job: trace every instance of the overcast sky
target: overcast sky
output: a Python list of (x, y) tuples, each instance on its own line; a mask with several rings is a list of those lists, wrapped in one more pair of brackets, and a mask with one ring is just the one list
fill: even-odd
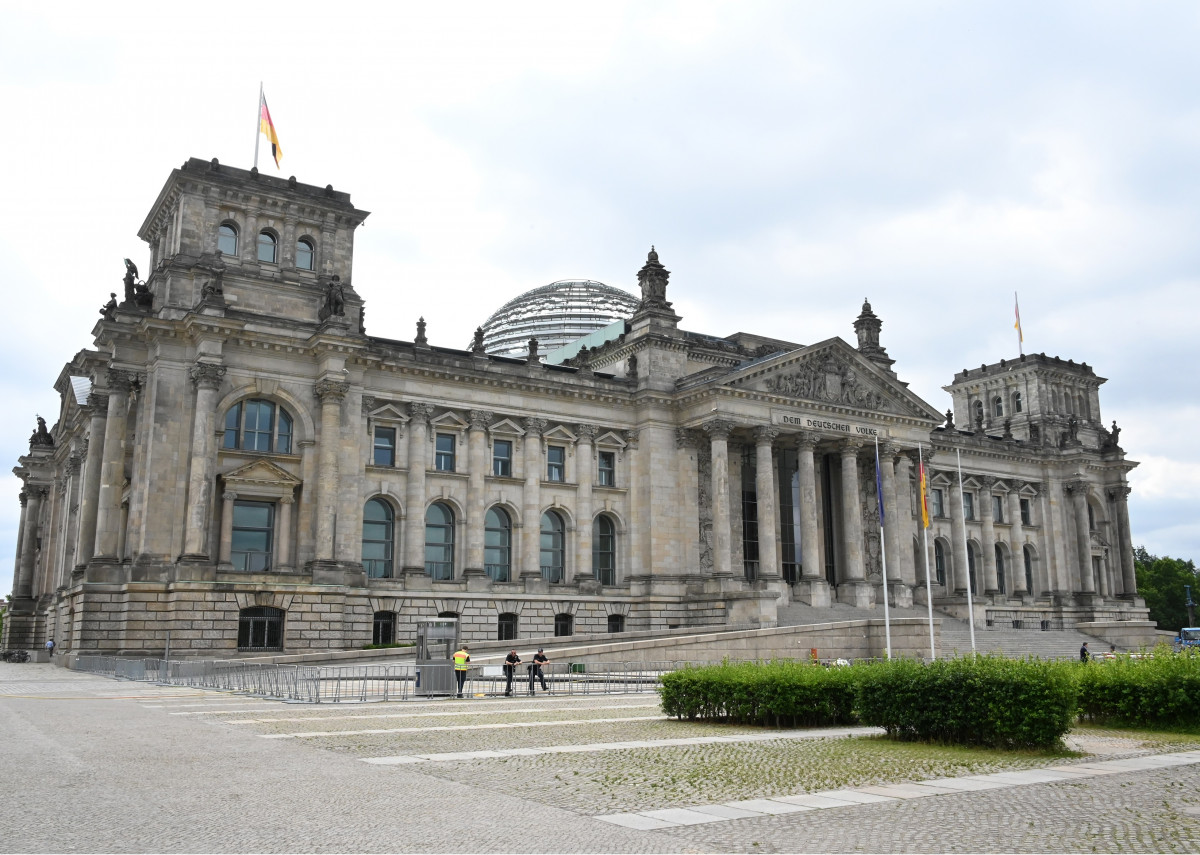
[[(853, 342), (852, 322), (866, 296), (883, 322), (882, 339), (902, 380), (940, 411), (950, 406), (942, 387), (962, 368), (1017, 356), (1012, 294), (1019, 291), (1026, 350), (1085, 361), (1110, 381), (1101, 388), (1102, 417), (1122, 425), (1122, 445), (1140, 465), (1131, 475), (1133, 540), (1155, 553), (1200, 559), (1200, 460), (1196, 330), (1200, 252), (1200, 6), (1194, 3), (1031, 2), (605, 3), (148, 4), (5, 4), (0, 46), (3, 176), (0, 241), (7, 322), (1, 345), (0, 452), (15, 465), (40, 413), (53, 425), (60, 406), (52, 385), (64, 363), (90, 340), (98, 309), (120, 285), (126, 255), (147, 272), (148, 250), (135, 234), (171, 170), (193, 156), (251, 167), (259, 83), (262, 79), (284, 152), (280, 175), (348, 191), (357, 207), (373, 212), (357, 235), (353, 286), (366, 299), (369, 334), (411, 340), (423, 314), (432, 344), (461, 348), (491, 312), (516, 294), (561, 278), (590, 278), (631, 290), (651, 243), (672, 273), (669, 294), (687, 329), (723, 336), (741, 330), (807, 343), (838, 335)], [(10, 592), (21, 483), (9, 474), (0, 493), (0, 590)]]

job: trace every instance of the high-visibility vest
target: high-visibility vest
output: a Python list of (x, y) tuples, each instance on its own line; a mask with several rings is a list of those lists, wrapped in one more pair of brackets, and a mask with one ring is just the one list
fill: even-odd
[(455, 670), (467, 670), (468, 666), (469, 654), (463, 650), (458, 650), (453, 657)]

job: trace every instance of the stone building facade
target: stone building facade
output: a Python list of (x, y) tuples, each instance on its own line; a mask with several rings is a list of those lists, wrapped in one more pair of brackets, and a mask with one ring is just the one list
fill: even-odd
[[(354, 232), (367, 216), (344, 193), (194, 159), (172, 173), (138, 232), (151, 248), (145, 283), (129, 264), (123, 300), (110, 300), (94, 330), (95, 348), (78, 352), (56, 379), (62, 406), (53, 429), (41, 424), (15, 471), (24, 484), (12, 608), (4, 645), (39, 645), (52, 636), (65, 651), (146, 654), (193, 655), (317, 651), (411, 639), (418, 618), (457, 615), (468, 640), (722, 626), (770, 627), (787, 602), (908, 605), (926, 598), (926, 562), (936, 607), (965, 615), (969, 583), (977, 619), (1076, 621), (1146, 616), (1136, 593), (1127, 507), (1129, 460), (1099, 418), (1098, 378), (1090, 367), (1036, 355), (962, 371), (948, 387), (958, 419), (940, 414), (900, 382), (880, 341), (881, 322), (865, 302), (855, 323), (856, 345), (835, 337), (807, 346), (743, 333), (722, 338), (685, 331), (667, 298), (669, 273), (653, 250), (637, 275), (642, 296), (622, 335), (558, 365), (488, 354), (479, 335), (469, 351), (431, 345), (421, 323), (412, 342), (371, 337), (352, 274)], [(918, 462), (930, 476), (931, 528), (922, 536)]]

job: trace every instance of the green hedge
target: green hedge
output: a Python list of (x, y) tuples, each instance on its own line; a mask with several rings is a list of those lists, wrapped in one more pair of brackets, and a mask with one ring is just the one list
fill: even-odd
[(721, 720), (737, 723), (776, 726), (820, 726), (853, 723), (854, 668), (825, 668), (814, 665), (786, 661), (763, 664), (730, 664), (683, 669), (666, 674), (661, 679), (662, 706), (665, 713), (679, 718)]
[(1080, 692), (1079, 706), (1081, 717), (1094, 723), (1128, 727), (1194, 729), (1200, 726), (1200, 656), (1195, 652), (1175, 652), (1165, 645), (1156, 649), (1152, 658), (1134, 658), (1122, 656), (1109, 660), (1081, 663), (1076, 670)]
[(1068, 731), (1075, 717), (1078, 691), (1071, 664), (986, 657), (940, 660), (927, 665), (907, 659), (858, 667), (856, 710), (860, 723), (882, 727), (893, 737), (910, 740), (1007, 748), (1053, 746)]

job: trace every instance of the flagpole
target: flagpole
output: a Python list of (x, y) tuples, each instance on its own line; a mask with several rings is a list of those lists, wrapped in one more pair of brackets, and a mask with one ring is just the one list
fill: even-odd
[(936, 661), (935, 633), (933, 620), (932, 597), (932, 587), (930, 575), (928, 548), (927, 504), (926, 491), (927, 487), (924, 471), (922, 444), (918, 443), (920, 484), (922, 492), (921, 499), (922, 517), (923, 553), (927, 592), (927, 600), (930, 646), (930, 661)]
[(1019, 302), (1016, 291), (1014, 291), (1015, 327), (1018, 333), (1019, 352), (1023, 357), (1023, 331), (1021, 327), (1019, 312)]
[(253, 167), (257, 170), (257, 166), (259, 151), (259, 142), (261, 135), (261, 122), (263, 95), (263, 82), (260, 80), (260, 94), (256, 113), (255, 126), (255, 143)]
[(890, 631), (890, 620), (889, 595), (886, 556), (886, 540), (884, 534), (884, 515), (879, 454), (878, 435), (875, 435), (875, 453), (878, 511), (883, 580), (883, 593), (885, 624), (886, 655), (889, 661), (892, 657), (892, 649)]
[(976, 654), (976, 645), (974, 621), (972, 589), (972, 581), (970, 572), (969, 551), (969, 545), (967, 541), (965, 523), (965, 490), (961, 467), (961, 451), (956, 449), (958, 476), (960, 491), (960, 511), (963, 522), (962, 535), (964, 550), (963, 554), (967, 557), (967, 565), (964, 569), (967, 576), (966, 588), (970, 634), (972, 653)]

